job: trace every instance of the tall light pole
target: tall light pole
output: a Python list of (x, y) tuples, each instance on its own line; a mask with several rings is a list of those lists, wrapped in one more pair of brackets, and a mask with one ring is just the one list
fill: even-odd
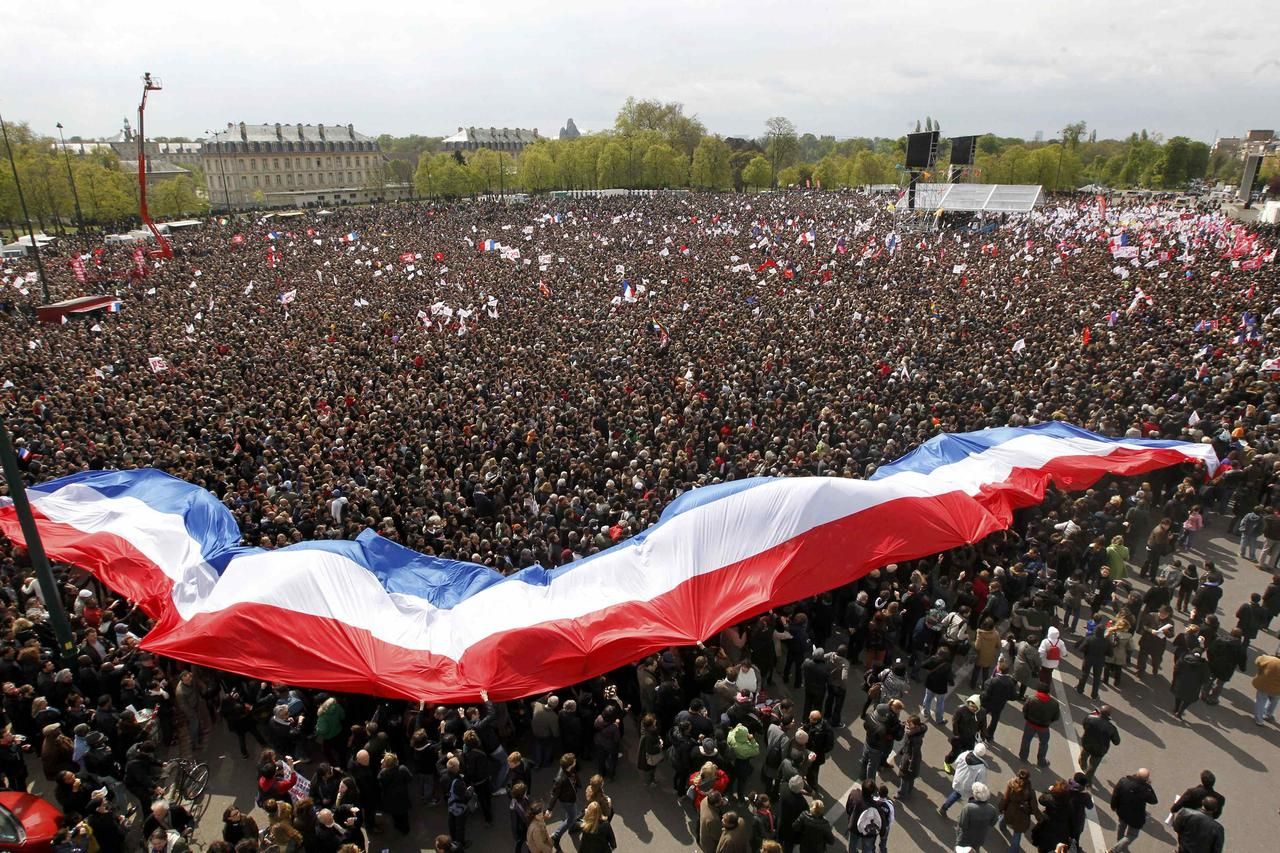
[(64, 137), (63, 136), (63, 125), (59, 122), (55, 125), (59, 132), (60, 143), (63, 151), (70, 185), (72, 190), (77, 220), (78, 233), (83, 234), (84, 228), (84, 221), (78, 196), (78, 192), (74, 178)]
[(50, 300), (48, 286), (42, 261), (40, 255), (38, 243), (35, 237), (21, 185), (12, 147), (7, 134), (7, 126), (0, 116), (0, 132), (7, 152), (13, 175), (20, 205), (37, 268), (39, 278), (41, 285), (44, 304), (48, 304)]
[(40, 537), (29, 503), (22, 474), (12, 445), (7, 427), (0, 418), (0, 462), (11, 500), (20, 525), (25, 546), (32, 565), (58, 646), (60, 660), (67, 661), (74, 657), (72, 636), (59, 591)]
[[(225, 170), (225, 163), (222, 156), (223, 152), (219, 150), (217, 160), (224, 193), (224, 198), (228, 213), (231, 211), (231, 205)], [(206, 128), (207, 139), (212, 138), (216, 140), (217, 134)], [(220, 146), (221, 142), (214, 142)], [(205, 145), (210, 144), (206, 141)]]

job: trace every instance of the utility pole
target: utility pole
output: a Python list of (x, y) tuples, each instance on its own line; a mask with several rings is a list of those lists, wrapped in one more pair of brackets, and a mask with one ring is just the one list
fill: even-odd
[(1059, 182), (1063, 157), (1065, 153), (1068, 128), (1064, 127), (1062, 134), (1062, 140), (1060, 144), (1060, 152), (1055, 176), (1054, 187), (1054, 192), (1058, 191)]
[(60, 122), (55, 125), (59, 131), (59, 136), (64, 155), (70, 185), (72, 190), (77, 220), (78, 233), (83, 234), (84, 230), (84, 221), (78, 196), (78, 192), (72, 171), (71, 165), (63, 134), (63, 126)]
[(61, 660), (66, 661), (74, 657), (74, 645), (70, 627), (52, 570), (42, 544), (26, 493), (25, 485), (6, 425), (0, 417), (0, 462), (27, 549), (41, 592), (58, 645)]
[(48, 304), (50, 299), (47, 281), (37, 242), (35, 237), (18, 173), (12, 147), (7, 134), (7, 126), (0, 115), (0, 131), (6, 148), (14, 179), (20, 205), (37, 268), (39, 280), (41, 284), (44, 305)]
[(206, 131), (207, 136), (205, 141), (202, 146), (202, 151), (207, 150), (211, 140), (213, 140), (213, 144), (217, 144), (219, 148), (217, 160), (224, 193), (225, 204), (229, 214), (231, 211), (231, 206), (225, 168), (225, 162), (223, 157), (222, 144), (217, 138), (217, 134), (207, 129)]

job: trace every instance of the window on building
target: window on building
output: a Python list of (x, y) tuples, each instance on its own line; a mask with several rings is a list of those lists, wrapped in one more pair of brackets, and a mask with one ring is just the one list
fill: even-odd
[(321, 168), (322, 166), (321, 162), (321, 158), (317, 157), (315, 163), (316, 164), (316, 168)]
[(244, 188), (248, 188), (249, 184), (249, 178), (246, 176), (241, 176), (241, 186)]
[(286, 157), (284, 160), (284, 164), (286, 169), (290, 168), (291, 166), (291, 158)]
[(254, 175), (252, 179), (254, 188), (260, 187), (259, 176)]
[(278, 187), (282, 185), (282, 177), (278, 173), (275, 177), (275, 185)]
[(286, 186), (292, 187), (294, 183), (293, 176), (291, 173), (286, 176)]
[(256, 158), (250, 158), (250, 171), (257, 171), (257, 163)]
[(353, 172), (348, 171), (347, 174), (347, 180), (349, 184), (354, 182)]

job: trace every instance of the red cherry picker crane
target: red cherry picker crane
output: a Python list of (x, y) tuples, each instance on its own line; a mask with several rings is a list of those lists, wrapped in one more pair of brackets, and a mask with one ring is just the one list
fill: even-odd
[(138, 168), (140, 217), (145, 226), (149, 229), (155, 238), (157, 247), (148, 252), (150, 257), (168, 259), (173, 257), (173, 252), (170, 244), (151, 219), (148, 212), (146, 196), (147, 190), (147, 179), (144, 116), (148, 92), (162, 90), (161, 82), (157, 79), (153, 79), (151, 73), (145, 73), (143, 77), (144, 86), (138, 112)]

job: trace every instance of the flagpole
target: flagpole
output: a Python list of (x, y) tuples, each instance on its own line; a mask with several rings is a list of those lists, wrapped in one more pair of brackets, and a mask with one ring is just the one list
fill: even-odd
[(73, 655), (74, 647), (71, 631), (57, 586), (34, 519), (26, 493), (24, 481), (6, 424), (0, 415), (0, 461), (22, 532), (26, 547), (39, 584), (46, 610), (56, 638), (62, 661), (70, 660)]
[(14, 177), (16, 191), (26, 226), (38, 272), (38, 276), (41, 284), (44, 304), (48, 304), (50, 300), (48, 286), (38, 244), (34, 234), (21, 185), (12, 147), (7, 134), (7, 126), (0, 116), (0, 130)]

